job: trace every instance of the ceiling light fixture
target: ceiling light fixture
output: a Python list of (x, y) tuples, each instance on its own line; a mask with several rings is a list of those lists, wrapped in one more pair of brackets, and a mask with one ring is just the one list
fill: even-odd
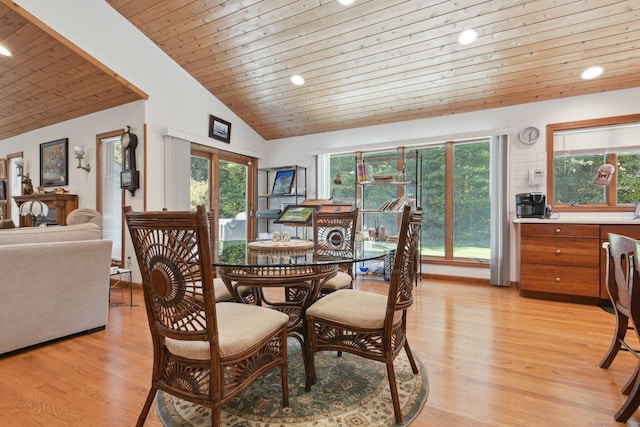
[(0, 55), (8, 56), (12, 56), (11, 52), (5, 47), (1, 45), (0, 46)]
[(304, 78), (299, 75), (293, 75), (290, 80), (293, 84), (299, 86), (303, 85), (305, 82)]
[(476, 30), (472, 29), (467, 29), (460, 33), (457, 40), (459, 44), (464, 45), (468, 45), (476, 41), (478, 37), (478, 34)]
[(355, 0), (337, 0), (339, 4), (343, 5), (344, 6), (349, 6), (353, 4)]
[(604, 71), (603, 67), (598, 66), (594, 66), (588, 68), (581, 73), (580, 77), (584, 80), (589, 80), (594, 79), (600, 76)]

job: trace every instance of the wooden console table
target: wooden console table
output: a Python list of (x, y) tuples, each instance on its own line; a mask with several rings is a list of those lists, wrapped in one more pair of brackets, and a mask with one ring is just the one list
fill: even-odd
[[(61, 194), (49, 193), (51, 194), (37, 195), (31, 195), (15, 196), (13, 197), (19, 207), (25, 202), (37, 199), (47, 205), (50, 210), (55, 210), (55, 220), (58, 225), (66, 225), (66, 218), (70, 212), (78, 208), (78, 196), (75, 194)], [(19, 223), (20, 227), (28, 227), (32, 226), (30, 216), (20, 216)]]
[(520, 271), (519, 287), (521, 296), (552, 298), (561, 294), (568, 301), (600, 303), (609, 299), (606, 283), (606, 257), (602, 247), (603, 242), (608, 241), (608, 233), (616, 233), (640, 240), (640, 221), (629, 218), (606, 218), (594, 219), (578, 218), (570, 219), (514, 219), (519, 229), (519, 248), (518, 255)]

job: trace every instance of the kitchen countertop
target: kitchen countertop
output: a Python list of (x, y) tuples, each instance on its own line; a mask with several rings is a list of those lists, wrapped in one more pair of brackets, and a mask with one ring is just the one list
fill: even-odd
[(540, 224), (556, 224), (560, 223), (569, 224), (619, 224), (640, 225), (640, 219), (634, 219), (630, 216), (624, 217), (610, 217), (605, 216), (599, 217), (591, 216), (593, 217), (575, 216), (563, 215), (561, 216), (556, 213), (555, 219), (553, 213), (551, 218), (514, 218), (511, 220), (515, 223)]

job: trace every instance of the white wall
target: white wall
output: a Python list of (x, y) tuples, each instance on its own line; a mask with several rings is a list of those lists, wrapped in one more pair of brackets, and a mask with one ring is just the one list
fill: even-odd
[[(69, 185), (64, 187), (73, 194), (77, 194), (80, 208), (96, 208), (96, 181), (97, 177), (96, 152), (96, 135), (103, 133), (122, 129), (126, 123), (133, 127), (142, 128), (144, 115), (144, 101), (138, 101), (104, 111), (63, 122), (0, 141), (0, 159), (10, 154), (22, 151), (25, 161), (25, 173), (29, 173), (35, 189), (40, 185), (40, 144), (59, 139), (68, 138), (69, 152), (68, 150)], [(84, 164), (89, 163), (93, 169), (89, 173), (77, 167), (77, 162), (73, 150), (74, 145), (84, 145), (86, 151)], [(142, 207), (142, 197), (137, 193), (133, 199), (127, 191), (128, 202), (135, 207)], [(142, 153), (138, 152), (138, 160)], [(44, 190), (51, 191), (52, 187)], [(13, 218), (16, 223), (18, 218)]]

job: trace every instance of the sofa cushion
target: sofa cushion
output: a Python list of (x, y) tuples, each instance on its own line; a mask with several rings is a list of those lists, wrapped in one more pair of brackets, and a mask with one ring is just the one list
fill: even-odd
[(42, 243), (66, 241), (76, 241), (101, 239), (101, 227), (92, 223), (86, 223), (69, 226), (33, 227), (25, 227), (9, 230), (0, 231), (0, 245), (35, 243)]
[(93, 209), (89, 208), (82, 208), (73, 210), (69, 213), (66, 219), (66, 223), (68, 226), (72, 225), (88, 223), (92, 223), (96, 224), (102, 228), (102, 215), (97, 211)]

